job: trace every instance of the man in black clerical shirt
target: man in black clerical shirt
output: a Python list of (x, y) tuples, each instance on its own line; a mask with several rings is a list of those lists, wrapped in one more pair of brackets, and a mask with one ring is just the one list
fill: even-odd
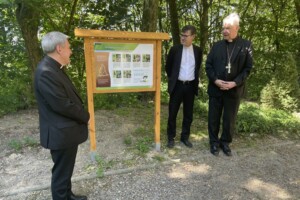
[(52, 168), (51, 189), (53, 200), (87, 200), (87, 197), (82, 195), (75, 195), (72, 190), (72, 186), (71, 179), (77, 155), (78, 145), (87, 140), (88, 136), (88, 123), (90, 116), (84, 107), (83, 102), (73, 84), (63, 70), (70, 62), (70, 57), (72, 53), (68, 39), (68, 36), (60, 32), (54, 31), (48, 33), (43, 37), (41, 42), (43, 51), (46, 55), (39, 63), (35, 72), (35, 79), (34, 83), (35, 93), (38, 105), (39, 114), (40, 142), (43, 147), (49, 149), (54, 164)]
[[(240, 17), (236, 13), (232, 13), (223, 20), (223, 34), (224, 40), (219, 41), (214, 44), (207, 58), (206, 65), (206, 71), (209, 81), (208, 90), (209, 100), (208, 123), (208, 128), (210, 147), (210, 152), (214, 155), (218, 156), (220, 147), (226, 155), (231, 156), (232, 154), (229, 145), (232, 141), (232, 137), (235, 128), (236, 118), (238, 111), (241, 97), (244, 91), (245, 82), (252, 68), (252, 45), (250, 41), (241, 38), (238, 34)], [(222, 118), (222, 132), (219, 138), (219, 135), (221, 116)]]

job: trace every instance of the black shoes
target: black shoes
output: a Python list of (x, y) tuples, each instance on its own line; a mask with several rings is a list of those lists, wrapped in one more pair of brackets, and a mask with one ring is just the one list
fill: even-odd
[(219, 154), (219, 146), (215, 145), (211, 145), (210, 147), (210, 151), (214, 156), (218, 156)]
[(226, 156), (232, 156), (231, 150), (228, 144), (220, 144), (220, 147), (223, 151)]
[[(186, 146), (190, 148), (194, 147), (193, 146), (193, 144), (187, 140), (181, 139), (180, 142), (184, 144)], [(167, 147), (170, 148), (174, 148), (175, 144), (175, 141), (173, 140), (169, 140), (167, 144)]]
[(194, 147), (193, 146), (193, 144), (186, 139), (181, 139), (180, 142), (184, 144), (186, 146), (190, 148)]
[(87, 200), (87, 196), (76, 195), (72, 193), (69, 197), (68, 200)]
[(219, 146), (216, 144), (214, 144), (210, 146), (210, 151), (213, 155), (218, 156), (219, 154), (220, 148), (221, 148), (225, 155), (228, 156), (232, 156), (231, 150), (228, 144), (222, 144), (221, 142), (220, 147), (219, 149)]
[(167, 146), (169, 148), (174, 148), (175, 145), (175, 141), (173, 140), (169, 140)]

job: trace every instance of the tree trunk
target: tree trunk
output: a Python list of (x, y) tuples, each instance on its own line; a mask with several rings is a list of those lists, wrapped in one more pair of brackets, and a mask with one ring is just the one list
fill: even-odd
[[(156, 32), (157, 30), (158, 11), (158, 6), (159, 0), (144, 0), (143, 9), (143, 14), (142, 18), (141, 31), (146, 32)], [(141, 94), (137, 97), (143, 102), (148, 102), (149, 100), (154, 98), (154, 93), (152, 92), (148, 93), (139, 93)]]
[(142, 23), (141, 27), (141, 31), (146, 32), (156, 32), (157, 28), (158, 10), (158, 0), (144, 0), (143, 11)]
[(73, 21), (76, 9), (78, 2), (78, 0), (74, 0), (70, 14), (69, 20), (66, 28), (66, 34), (69, 35), (71, 30), (71, 28)]
[(28, 58), (30, 65), (32, 79), (33, 81), (33, 75), (36, 67), (42, 56), (42, 55), (39, 43), (37, 36), (39, 21), (39, 13), (30, 5), (25, 1), (22, 1), (17, 3), (16, 15), (17, 21), (20, 27), (21, 31), (25, 44), (26, 51), (28, 56)]
[(180, 35), (179, 37), (180, 32), (178, 18), (177, 7), (176, 0), (167, 0), (168, 4), (169, 4), (170, 14), (171, 28), (171, 32), (173, 40), (173, 45), (181, 44), (180, 43)]
[(296, 11), (299, 25), (299, 30), (300, 28), (300, 0), (294, 0)]
[(212, 0), (210, 0), (210, 2), (209, 4), (207, 0), (202, 0), (202, 13), (200, 13), (200, 31), (197, 32), (200, 32), (200, 46), (203, 50), (205, 54), (207, 49), (206, 46), (208, 39), (208, 14), (209, 8), (212, 3)]

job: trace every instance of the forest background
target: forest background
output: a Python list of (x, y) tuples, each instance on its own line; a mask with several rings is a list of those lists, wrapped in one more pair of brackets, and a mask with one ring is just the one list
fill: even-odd
[[(283, 129), (288, 136), (300, 138), (300, 122), (292, 113), (299, 113), (300, 103), (300, 40), (299, 36), (300, 26), (300, 0), (228, 0), (224, 1), (218, 0), (0, 0), (0, 116), (23, 109), (36, 107), (32, 85), (35, 68), (43, 56), (40, 45), (40, 39), (45, 33), (55, 30), (69, 35), (73, 53), (71, 60), (71, 66), (67, 72), (84, 98), (86, 100), (86, 85), (83, 40), (74, 36), (74, 28), (124, 31), (141, 32), (164, 32), (170, 34), (171, 40), (163, 42), (162, 61), (162, 104), (167, 106), (168, 100), (166, 77), (164, 66), (166, 55), (171, 46), (180, 43), (180, 28), (187, 24), (193, 24), (197, 29), (197, 36), (194, 43), (201, 46), (204, 51), (201, 75), (200, 94), (195, 103), (195, 114), (206, 117), (208, 97), (206, 93), (207, 81), (204, 68), (207, 54), (214, 42), (221, 39), (222, 21), (225, 16), (232, 12), (237, 12), (241, 18), (239, 35), (252, 41), (254, 50), (254, 67), (247, 81), (246, 93), (242, 103), (238, 118), (237, 129), (239, 133), (282, 133)], [(119, 93), (94, 95), (95, 109), (113, 109), (140, 105), (146, 107), (153, 104), (153, 93)]]

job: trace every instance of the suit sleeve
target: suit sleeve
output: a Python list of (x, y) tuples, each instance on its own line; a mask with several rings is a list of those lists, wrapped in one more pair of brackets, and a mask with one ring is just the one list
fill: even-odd
[(174, 47), (171, 47), (171, 48), (167, 56), (166, 64), (165, 66), (165, 70), (167, 74), (168, 77), (170, 77), (172, 73), (172, 69), (174, 57), (175, 51)]
[(55, 112), (63, 116), (71, 119), (80, 123), (87, 123), (89, 120), (89, 114), (84, 108), (80, 100), (73, 91), (66, 87), (56, 75), (48, 71), (42, 73), (38, 81), (38, 86), (39, 90), (43, 97), (47, 105)]
[(209, 53), (207, 57), (206, 64), (206, 68), (205, 66), (207, 76), (210, 82), (214, 83), (217, 78), (216, 72), (213, 66), (213, 61), (215, 45), (213, 45), (213, 46)]
[(242, 84), (246, 81), (246, 79), (249, 75), (253, 65), (253, 53), (252, 46), (251, 42), (248, 41), (248, 45), (247, 43), (245, 50), (246, 50), (246, 58), (245, 60), (243, 69), (234, 80), (235, 83), (236, 81), (237, 86), (241, 85)]
[(199, 66), (198, 64), (199, 69), (200, 69), (202, 62), (203, 56), (203, 52), (202, 48), (199, 47)]

